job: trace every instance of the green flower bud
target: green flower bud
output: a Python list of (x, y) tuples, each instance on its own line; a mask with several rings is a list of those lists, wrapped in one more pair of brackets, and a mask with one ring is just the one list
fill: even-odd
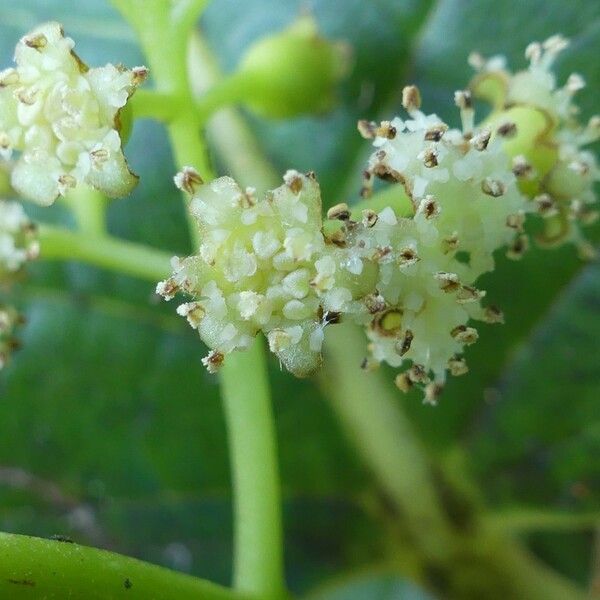
[(470, 62), (479, 71), (470, 86), (474, 94), (489, 101), (495, 107), (485, 123), (503, 140), (504, 151), (513, 159), (513, 171), (519, 180), (519, 188), (535, 205), (538, 212), (544, 219), (543, 232), (538, 240), (546, 245), (572, 241), (579, 247), (582, 255), (589, 255), (590, 246), (583, 238), (581, 227), (593, 221), (596, 213), (589, 207), (595, 202), (594, 183), (600, 179), (600, 173), (594, 156), (581, 148), (600, 138), (600, 118), (594, 116), (585, 127), (576, 121), (579, 110), (574, 101), (574, 95), (586, 85), (579, 74), (571, 74), (563, 87), (558, 87), (551, 68), (557, 55), (568, 46), (568, 41), (560, 36), (553, 36), (542, 43), (533, 42), (524, 53), (530, 64), (527, 69), (513, 73), (506, 68), (506, 61), (498, 56), (486, 61), (478, 55), (471, 55)]
[(335, 87), (348, 71), (349, 63), (349, 49), (346, 44), (338, 42), (334, 43), (320, 36), (315, 20), (311, 17), (306, 16), (299, 19), (285, 30), (259, 40), (249, 48), (240, 63), (239, 70), (240, 75), (248, 77), (249, 85), (244, 101), (254, 111), (264, 116), (286, 118), (305, 113), (320, 113), (331, 109), (335, 102)]

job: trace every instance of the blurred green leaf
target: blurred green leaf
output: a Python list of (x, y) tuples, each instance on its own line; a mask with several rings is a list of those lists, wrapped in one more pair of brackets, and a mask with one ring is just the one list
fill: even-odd
[(402, 578), (391, 574), (375, 574), (354, 577), (337, 585), (327, 586), (324, 590), (310, 595), (309, 600), (434, 600), (431, 595)]

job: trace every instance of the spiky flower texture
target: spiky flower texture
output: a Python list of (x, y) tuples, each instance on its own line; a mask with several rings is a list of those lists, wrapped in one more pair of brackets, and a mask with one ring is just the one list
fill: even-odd
[(16, 67), (0, 72), (0, 155), (8, 161), (16, 150), (19, 154), (12, 172), (12, 186), (24, 197), (46, 206), (75, 186), (84, 182), (112, 197), (127, 195), (138, 181), (130, 171), (122, 151), (119, 113), (135, 89), (146, 77), (146, 68), (128, 69), (110, 64), (97, 68), (88, 68), (73, 51), (74, 41), (65, 36), (59, 23), (50, 22), (37, 27), (18, 42), (15, 52)]
[[(595, 160), (580, 147), (598, 137), (598, 117), (593, 118), (586, 128), (577, 125), (572, 97), (581, 80), (575, 75), (559, 90), (549, 69), (554, 55), (565, 45), (560, 37), (528, 48), (529, 70), (509, 75), (500, 60), (471, 59), (480, 71), (469, 89), (455, 93), (455, 102), (461, 113), (462, 129), (452, 129), (436, 115), (422, 113), (419, 90), (412, 85), (404, 89), (403, 105), (409, 116), (377, 124), (361, 120), (358, 130), (376, 146), (365, 171), (364, 210), (358, 216), (344, 204), (329, 209), (328, 218), (338, 222), (338, 227), (322, 223), (320, 191), (314, 175), (288, 171), (282, 186), (259, 199), (227, 177), (205, 185), (193, 169), (185, 169), (175, 180), (192, 195), (191, 210), (200, 228), (202, 243), (197, 255), (174, 261), (174, 276), (158, 285), (158, 292), (169, 299), (180, 289), (193, 298), (179, 308), (211, 349), (204, 362), (212, 373), (217, 370), (229, 352), (246, 348), (260, 330), (266, 335), (271, 349), (291, 372), (304, 377), (318, 368), (325, 328), (343, 319), (363, 325), (370, 341), (366, 369), (385, 362), (401, 370), (395, 381), (403, 392), (418, 384), (425, 389), (425, 400), (435, 404), (448, 375), (462, 375), (468, 371), (463, 348), (477, 341), (478, 333), (472, 322), (502, 323), (502, 311), (484, 302), (485, 292), (476, 286), (479, 276), (494, 269), (494, 253), (503, 247), (508, 257), (519, 260), (530, 244), (523, 227), (527, 213), (538, 212), (547, 220), (556, 217), (569, 224), (569, 240), (589, 249), (574, 221), (591, 220), (589, 206), (594, 200), (592, 184), (598, 178)], [(391, 183), (412, 208), (407, 214), (389, 207), (374, 212), (368, 204), (375, 179)], [(491, 100), (495, 109), (483, 123), (475, 126), (472, 93)], [(544, 136), (537, 125), (540, 115), (545, 119)]]

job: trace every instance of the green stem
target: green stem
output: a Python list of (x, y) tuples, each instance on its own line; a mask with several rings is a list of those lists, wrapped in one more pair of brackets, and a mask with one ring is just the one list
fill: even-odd
[(252, 75), (241, 71), (238, 71), (218, 81), (196, 100), (196, 105), (201, 123), (204, 123), (219, 109), (229, 105), (234, 104), (244, 99), (248, 94), (248, 90), (253, 88)]
[(171, 271), (170, 262), (171, 255), (149, 247), (105, 236), (93, 236), (47, 225), (40, 225), (39, 234), (41, 250), (40, 258), (48, 260), (71, 260), (82, 261), (93, 265), (120, 273), (126, 274), (156, 283), (169, 275)]
[(400, 407), (400, 398), (394, 396), (383, 380), (374, 373), (360, 372), (360, 364), (366, 352), (364, 334), (352, 325), (342, 325), (331, 328), (328, 334), (325, 367), (319, 380), (339, 418), (382, 486), (402, 512), (416, 542), (424, 551), (426, 555), (434, 559), (444, 560), (450, 550), (450, 530), (438, 500), (435, 488), (430, 476), (425, 451), (415, 435), (409, 422)]
[[(235, 584), (242, 589), (254, 591), (260, 598), (274, 598), (282, 596), (284, 588), (281, 512), (275, 435), (270, 410), (270, 396), (263, 347), (256, 342), (250, 351), (229, 356), (221, 376), (231, 448), (235, 502)], [(157, 89), (175, 94), (189, 110), (183, 112), (167, 125), (177, 167), (194, 166), (207, 181), (213, 174), (206, 147), (201, 137), (202, 122), (200, 113), (194, 105), (190, 83), (187, 72), (187, 50), (191, 32), (173, 25), (165, 27), (164, 3), (159, 0), (150, 0), (141, 7), (141, 0), (129, 0), (136, 3), (146, 14), (142, 18), (127, 11), (126, 15), (136, 28), (150, 65)], [(236, 86), (240, 86), (240, 81), (225, 85), (208, 97), (207, 104), (217, 104), (226, 100)], [(199, 243), (199, 232), (193, 219), (188, 215), (190, 232), (195, 248)], [(119, 6), (128, 0), (114, 0)]]
[(241, 600), (248, 597), (203, 580), (124, 556), (75, 544), (20, 535), (0, 533), (0, 597), (15, 599), (24, 598), (34, 598), (86, 600), (109, 600), (115, 598), (169, 600), (176, 598), (180, 600)]
[(600, 526), (600, 513), (571, 513), (542, 510), (519, 509), (494, 513), (489, 513), (483, 516), (485, 525), (491, 529), (507, 532), (517, 532), (546, 530), (553, 531), (569, 531), (590, 529)]
[(155, 90), (139, 89), (132, 97), (129, 102), (132, 109), (134, 118), (152, 118), (166, 123), (174, 119), (181, 110), (181, 104), (178, 97), (170, 93), (162, 92)]
[[(480, 554), (488, 558), (486, 562), (491, 568), (491, 574), (498, 579), (497, 586), (506, 591), (503, 597), (517, 600), (584, 600), (588, 597), (583, 590), (561, 575), (555, 572), (530, 553), (522, 544), (507, 537), (503, 537), (496, 540), (492, 537), (485, 536), (481, 538)], [(490, 582), (485, 586), (489, 589)]]
[(265, 599), (284, 597), (283, 555), (282, 550), (283, 540), (281, 520), (281, 495), (277, 459), (277, 452), (263, 340), (258, 338), (249, 350), (228, 355), (221, 373), (222, 392), (227, 421), (233, 481), (235, 492), (234, 511), (236, 527), (235, 533), (234, 586), (244, 592), (251, 593)]
[[(242, 117), (233, 108), (224, 108), (215, 113), (206, 125), (207, 134), (218, 155), (223, 159), (231, 175), (243, 186), (254, 186), (260, 195), (270, 188), (276, 187), (280, 178), (269, 162), (265, 160), (261, 149)], [(220, 73), (215, 59), (205, 42), (197, 31), (192, 36), (189, 49), (189, 59), (190, 71), (193, 75), (190, 79), (194, 96), (197, 102), (214, 86), (216, 86), (222, 77)]]
[(71, 210), (75, 217), (79, 230), (94, 236), (103, 235), (106, 230), (106, 211), (107, 201), (103, 194), (93, 188), (83, 185), (79, 185), (68, 193), (64, 198), (64, 202)]

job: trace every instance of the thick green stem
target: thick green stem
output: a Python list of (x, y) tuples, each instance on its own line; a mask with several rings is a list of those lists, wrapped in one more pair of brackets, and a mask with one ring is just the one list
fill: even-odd
[(119, 598), (152, 600), (242, 600), (249, 597), (203, 580), (124, 556), (71, 543), (4, 533), (0, 533), (0, 597), (14, 599), (26, 598), (35, 599), (109, 600)]
[(366, 351), (363, 333), (350, 324), (332, 327), (327, 337), (325, 369), (321, 375), (320, 382), (349, 435), (383, 487), (402, 512), (416, 542), (430, 558), (441, 560), (445, 559), (450, 548), (450, 531), (441, 507), (431, 478), (424, 449), (416, 437), (408, 420), (400, 408), (399, 398), (394, 397), (381, 378), (372, 373), (361, 372), (360, 365)]
[(117, 272), (141, 278), (155, 283), (167, 277), (171, 273), (170, 261), (171, 255), (167, 253), (145, 246), (117, 239), (107, 236), (93, 236), (47, 225), (42, 225), (39, 229), (39, 235), (41, 250), (40, 258), (48, 260), (72, 260), (85, 262), (103, 268)]
[(282, 551), (283, 539), (281, 521), (281, 498), (274, 427), (263, 340), (258, 338), (247, 352), (235, 353), (227, 357), (221, 375), (222, 392), (227, 420), (234, 492), (234, 512), (236, 525), (235, 534), (234, 580), (235, 587), (245, 592), (254, 594), (265, 599), (284, 597), (283, 555)]
[[(235, 499), (235, 585), (241, 589), (251, 591), (262, 599), (282, 597), (284, 588), (281, 511), (275, 435), (270, 406), (271, 402), (263, 347), (256, 342), (250, 351), (229, 356), (221, 376), (232, 455), (233, 480)], [(194, 105), (187, 69), (187, 50), (190, 32), (184, 27), (178, 27), (173, 21), (167, 26), (159, 19), (164, 17), (164, 0), (150, 0), (143, 9), (148, 13), (156, 12), (155, 16), (139, 18), (129, 12), (125, 12), (137, 31), (149, 62), (157, 89), (177, 96), (188, 109), (169, 122), (168, 130), (177, 167), (194, 166), (207, 181), (214, 176), (206, 147), (201, 137), (202, 114)], [(233, 78), (229, 84), (225, 84), (207, 96), (208, 115), (218, 104), (229, 101), (234, 93), (239, 96), (240, 82)], [(189, 229), (195, 249), (199, 243), (199, 232), (192, 218), (188, 216)], [(114, 0), (120, 5), (129, 0)]]
[(106, 230), (106, 214), (107, 200), (101, 192), (85, 185), (79, 185), (65, 196), (64, 201), (71, 210), (76, 220), (79, 230), (95, 236), (103, 235)]

